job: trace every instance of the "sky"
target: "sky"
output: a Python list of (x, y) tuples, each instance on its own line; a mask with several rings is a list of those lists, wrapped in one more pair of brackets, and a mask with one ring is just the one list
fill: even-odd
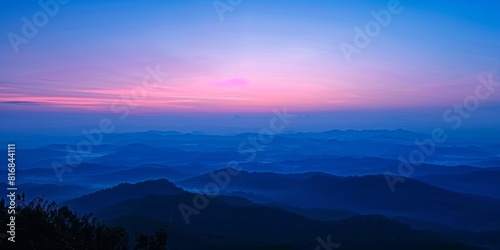
[(0, 100), (0, 114), (12, 122), (0, 125), (0, 129), (12, 132), (58, 130), (71, 127), (76, 131), (82, 126), (90, 126), (104, 117), (115, 117), (128, 130), (166, 129), (209, 130), (203, 122), (210, 120), (210, 127), (219, 127), (221, 131), (236, 126), (242, 129), (261, 126), (263, 122), (251, 122), (273, 114), (273, 109), (285, 107), (305, 118), (295, 124), (297, 130), (318, 130), (332, 128), (387, 128), (428, 129), (438, 125), (453, 125), (442, 117), (447, 110), (477, 95), (477, 88), (481, 88), (482, 97), (471, 113), (475, 113), (466, 126), (470, 129), (499, 128), (500, 95), (481, 86), (480, 77), (492, 76), (493, 82), (499, 82), (500, 50), (500, 1), (467, 1), (393, 0), (351, 1), (290, 0), (286, 1), (238, 0), (140, 0), (134, 1), (84, 0), (38, 1), (1, 1), (0, 6)]

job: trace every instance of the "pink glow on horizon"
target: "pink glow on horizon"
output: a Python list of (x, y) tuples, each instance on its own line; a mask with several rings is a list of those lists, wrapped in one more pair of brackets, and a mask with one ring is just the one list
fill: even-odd
[[(162, 79), (158, 86), (145, 88), (145, 92), (135, 91), (137, 95), (146, 94), (142, 99), (130, 97), (132, 91), (144, 84), (140, 81), (147, 72), (131, 66), (118, 67), (121, 72), (111, 74), (91, 69), (72, 69), (56, 75), (49, 71), (36, 74), (42, 80), (33, 80), (29, 77), (21, 75), (13, 82), (0, 87), (0, 102), (10, 106), (25, 103), (22, 108), (31, 109), (43, 106), (48, 109), (69, 108), (97, 111), (109, 111), (112, 104), (133, 104), (139, 107), (133, 111), (142, 113), (171, 111), (192, 112), (230, 112), (234, 111), (249, 112), (268, 111), (275, 107), (286, 106), (296, 110), (310, 111), (336, 109), (382, 109), (398, 107), (424, 107), (441, 106), (446, 107), (461, 101), (470, 94), (474, 94), (474, 90), (479, 82), (477, 78), (480, 71), (473, 74), (459, 72), (455, 70), (435, 72), (423, 65), (418, 65), (418, 72), (413, 68), (385, 63), (348, 66), (342, 63), (329, 65), (310, 61), (305, 59), (297, 60), (273, 55), (260, 60), (243, 60), (239, 63), (221, 63), (225, 67), (212, 67), (210, 63), (193, 68), (189, 65), (180, 66), (166, 62), (162, 69), (172, 73)], [(492, 97), (489, 101), (498, 101), (499, 97)], [(131, 75), (132, 68), (138, 71)], [(17, 81), (23, 84), (21, 89)]]

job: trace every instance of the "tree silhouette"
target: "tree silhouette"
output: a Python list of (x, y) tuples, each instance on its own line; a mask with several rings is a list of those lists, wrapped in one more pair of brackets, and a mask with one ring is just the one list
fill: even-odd
[[(0, 238), (0, 249), (38, 249), (42, 250), (49, 249), (81, 249), (104, 250), (115, 249), (119, 250), (124, 249), (131, 249), (131, 241), (134, 249), (155, 250), (166, 250), (168, 236), (165, 230), (161, 229), (155, 232), (155, 234), (149, 237), (141, 233), (136, 233), (133, 243), (128, 236), (123, 227), (110, 227), (100, 224), (96, 218), (90, 213), (79, 217), (76, 212), (65, 206), (59, 208), (55, 202), (50, 202), (43, 197), (36, 198), (27, 204), (26, 203), (24, 194), (16, 196), (16, 209), (15, 220), (16, 226), (15, 243), (9, 241), (4, 237)], [(0, 201), (0, 223), (6, 225), (10, 220), (8, 205), (3, 198)]]
[(159, 230), (155, 232), (155, 234), (150, 236), (149, 238), (145, 235), (141, 233), (136, 233), (135, 236), (135, 244), (134, 249), (137, 250), (165, 250), (167, 246), (168, 235), (164, 229), (159, 229)]

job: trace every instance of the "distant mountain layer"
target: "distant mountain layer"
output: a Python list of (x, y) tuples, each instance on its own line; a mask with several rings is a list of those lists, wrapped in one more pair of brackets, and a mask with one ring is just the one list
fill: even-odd
[[(232, 160), (245, 160), (249, 154), (241, 154), (240, 149), (259, 151), (254, 162), (279, 162), (300, 160), (324, 155), (359, 158), (374, 157), (396, 160), (400, 155), (406, 157), (415, 150), (421, 150), (416, 141), (428, 140), (430, 135), (419, 134), (403, 130), (345, 130), (333, 130), (316, 133), (288, 133), (275, 135), (271, 143), (263, 143), (257, 133), (246, 133), (226, 136), (154, 131), (139, 133), (106, 134), (106, 140), (101, 144), (92, 146), (91, 152), (80, 152), (76, 143), (88, 139), (84, 137), (67, 137), (68, 144), (60, 144), (61, 138), (57, 138), (58, 145), (48, 136), (45, 141), (53, 143), (35, 148), (18, 148), (18, 161), (21, 169), (36, 168), (51, 168), (54, 161), (66, 164), (69, 156), (80, 153), (84, 162), (100, 165), (133, 167), (148, 164), (159, 164), (172, 166), (179, 165), (185, 165), (197, 162), (219, 168), (226, 162)], [(466, 141), (451, 139), (445, 143), (435, 145), (433, 152), (426, 158), (428, 163), (435, 162), (448, 165), (460, 165), (485, 166), (490, 167), (498, 162), (498, 144), (471, 143)], [(242, 144), (252, 138), (256, 139), (256, 143), (249, 143), (240, 148)], [(0, 154), (7, 152), (0, 149)]]
[[(23, 183), (15, 186), (18, 188), (17, 193), (19, 194), (24, 193), (27, 201), (29, 201), (36, 197), (46, 197), (46, 199), (53, 200), (57, 202), (61, 202), (74, 197), (83, 195), (96, 191), (93, 189), (89, 189), (74, 185), (62, 185), (50, 184), (28, 183)], [(1, 182), (0, 187), (2, 190), (6, 190), (8, 186), (7, 183)]]
[(486, 169), (470, 173), (449, 175), (440, 174), (438, 175), (431, 175), (419, 177), (417, 179), (423, 182), (439, 187), (455, 191), (457, 192), (468, 193), (479, 195), (484, 195), (500, 199), (500, 170), (492, 168), (490, 169)]

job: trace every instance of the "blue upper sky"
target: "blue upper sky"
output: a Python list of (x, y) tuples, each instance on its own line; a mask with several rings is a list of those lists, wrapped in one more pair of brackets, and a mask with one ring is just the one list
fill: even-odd
[[(39, 122), (42, 128), (79, 127), (95, 123), (99, 118), (130, 113), (122, 122), (124, 128), (145, 130), (177, 127), (179, 122), (194, 130), (205, 130), (197, 125), (205, 116), (248, 117), (272, 114), (273, 108), (288, 107), (291, 111), (319, 118), (304, 122), (300, 129), (347, 128), (397, 128), (422, 129), (440, 125), (454, 125), (460, 117), (471, 128), (499, 128), (500, 95), (483, 84), (490, 77), (497, 83), (500, 60), (500, 1), (435, 1), (425, 0), (321, 1), (207, 0), (67, 1), (1, 1), (0, 7), (0, 59), (0, 114), (17, 122), (19, 126), (0, 125), (1, 130), (29, 129), (36, 131), (31, 122), (31, 117), (53, 117), (48, 121)], [(237, 126), (243, 129), (261, 126), (249, 120), (242, 125), (235, 119), (214, 120), (213, 127)], [(473, 114), (470, 119), (452, 105), (470, 105), (464, 112)], [(161, 121), (153, 124), (140, 120), (145, 116)], [(154, 84), (144, 85), (144, 77), (155, 80)], [(326, 119), (335, 122), (316, 124)], [(180, 120), (166, 118), (183, 116)]]

